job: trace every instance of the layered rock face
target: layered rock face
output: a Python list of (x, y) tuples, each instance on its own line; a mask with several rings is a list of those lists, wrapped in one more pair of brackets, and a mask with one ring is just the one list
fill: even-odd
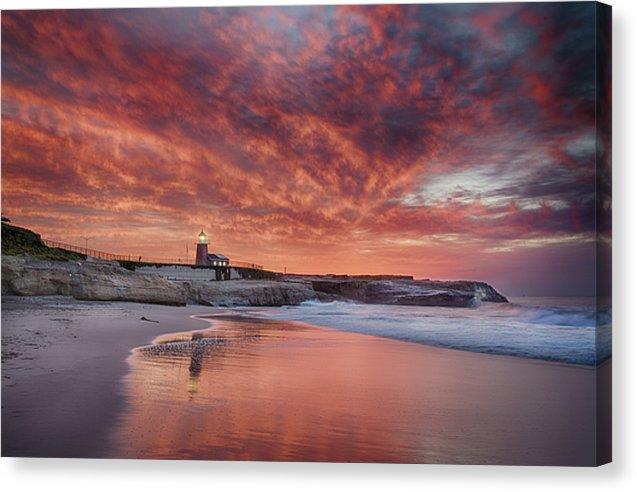
[(56, 295), (71, 296), (79, 300), (122, 301), (174, 305), (184, 305), (190, 303), (219, 306), (275, 306), (299, 304), (304, 301), (317, 299), (317, 294), (310, 285), (290, 282), (241, 280), (217, 282), (178, 282), (166, 280), (158, 275), (137, 273), (121, 267), (116, 263), (83, 261), (53, 261), (38, 259), (27, 255), (17, 256), (2, 256), (2, 293), (27, 296)]
[(232, 280), (230, 281), (208, 282), (188, 282), (184, 284), (188, 294), (189, 301), (199, 304), (215, 306), (270, 306), (297, 305), (305, 301), (318, 299), (318, 295), (309, 284), (273, 281)]
[(481, 301), (490, 302), (509, 302), (490, 285), (482, 282), (468, 281), (457, 281), (451, 282), (439, 281), (398, 279), (394, 280), (335, 279), (313, 279), (311, 283), (314, 290), (318, 292), (359, 302), (370, 304), (410, 305), (431, 306), (470, 307)]
[(27, 296), (52, 295), (66, 295), (82, 300), (117, 301), (179, 305), (189, 303), (216, 306), (270, 306), (297, 305), (305, 301), (318, 300), (322, 301), (343, 300), (372, 304), (466, 307), (475, 306), (479, 301), (494, 302), (509, 302), (487, 283), (470, 281), (445, 282), (439, 281), (420, 281), (407, 278), (368, 278), (283, 277), (279, 280), (247, 280), (179, 282), (168, 280), (158, 275), (138, 273), (123, 268), (116, 263), (96, 261), (54, 261), (36, 258), (28, 255), (2, 257), (2, 293)]
[(38, 259), (28, 256), (3, 256), (2, 261), (2, 293), (28, 296), (49, 295), (67, 295), (80, 300), (123, 301), (172, 305), (186, 305), (186, 293), (183, 287), (157, 276), (134, 273), (121, 267), (117, 264), (106, 262), (51, 261)]

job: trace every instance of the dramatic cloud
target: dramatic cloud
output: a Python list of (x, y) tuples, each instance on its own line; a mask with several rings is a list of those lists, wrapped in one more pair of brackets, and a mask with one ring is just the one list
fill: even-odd
[(112, 252), (171, 257), (183, 256), (201, 226), (212, 235), (213, 248), (235, 259), (251, 260), (281, 271), (414, 274), (419, 277), (486, 279), (514, 293), (591, 293), (594, 287), (596, 159), (600, 147), (596, 125), (595, 6), (589, 3), (541, 4), (531, 4), (50, 11), (2, 12), (2, 213), (53, 238), (78, 243), (80, 236), (93, 236), (92, 247)]

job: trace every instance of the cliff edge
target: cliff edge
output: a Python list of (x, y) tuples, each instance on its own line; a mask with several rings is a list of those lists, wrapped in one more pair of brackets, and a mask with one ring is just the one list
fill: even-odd
[(277, 280), (242, 280), (181, 282), (168, 280), (157, 274), (138, 273), (122, 267), (116, 262), (87, 260), (79, 261), (58, 261), (26, 254), (16, 255), (2, 255), (2, 294), (27, 296), (66, 295), (80, 300), (121, 301), (173, 305), (198, 304), (216, 306), (269, 306), (298, 305), (305, 301), (351, 301), (370, 304), (470, 307), (480, 302), (509, 302), (490, 285), (483, 282), (465, 281), (448, 282), (444, 281), (414, 280), (406, 278), (336, 278), (323, 277), (295, 278), (282, 276)]

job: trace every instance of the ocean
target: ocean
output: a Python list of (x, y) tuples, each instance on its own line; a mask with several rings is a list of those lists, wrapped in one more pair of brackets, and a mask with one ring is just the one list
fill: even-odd
[(611, 309), (596, 309), (594, 298), (525, 297), (511, 299), (509, 303), (480, 303), (472, 308), (457, 308), (358, 304), (351, 302), (306, 302), (298, 306), (286, 306), (278, 308), (244, 308), (239, 311), (262, 318), (297, 321), (325, 327), (441, 347), (484, 353), (514, 356), (585, 365), (596, 365), (611, 357)]

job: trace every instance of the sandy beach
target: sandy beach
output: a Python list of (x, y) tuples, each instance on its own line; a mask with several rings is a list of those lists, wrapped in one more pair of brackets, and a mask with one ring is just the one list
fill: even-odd
[[(172, 307), (127, 303), (81, 302), (58, 297), (42, 298), (2, 297), (2, 452), (3, 456), (110, 457), (314, 461), (595, 465), (595, 372), (593, 368), (503, 356), (486, 355), (439, 348), (282, 321), (259, 321), (231, 316), (214, 316), (222, 311), (200, 306)], [(135, 347), (191, 340), (193, 331), (218, 340), (193, 357), (192, 350), (159, 352)]]
[[(125, 361), (132, 348), (147, 343), (159, 334), (172, 331), (205, 327), (206, 323), (188, 318), (190, 314), (206, 314), (209, 308), (195, 306), (184, 308), (128, 303), (83, 302), (63, 297), (20, 297), (2, 296), (2, 456), (58, 457), (107, 457), (107, 439), (117, 416), (124, 410), (125, 398), (121, 381), (129, 369)], [(160, 322), (156, 323), (140, 320), (142, 316)]]

